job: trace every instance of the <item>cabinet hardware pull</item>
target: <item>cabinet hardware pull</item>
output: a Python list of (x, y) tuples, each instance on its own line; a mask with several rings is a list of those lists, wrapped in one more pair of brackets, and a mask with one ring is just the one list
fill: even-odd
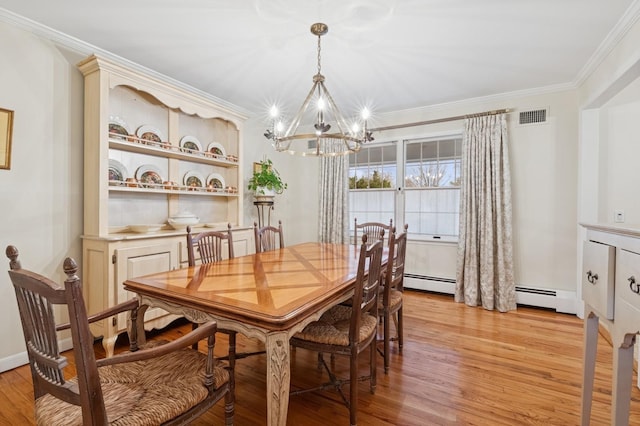
[(637, 294), (640, 294), (640, 286), (636, 281), (635, 277), (634, 276), (630, 276), (628, 279), (629, 283), (629, 288), (630, 286), (631, 291)]
[(593, 274), (591, 270), (590, 270), (586, 272), (587, 278), (587, 279), (590, 283), (595, 284), (598, 279), (598, 274)]

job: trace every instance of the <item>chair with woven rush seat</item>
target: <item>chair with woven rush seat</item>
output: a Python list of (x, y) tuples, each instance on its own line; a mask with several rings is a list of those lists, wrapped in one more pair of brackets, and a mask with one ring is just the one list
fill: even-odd
[[(210, 322), (169, 343), (151, 342), (142, 348), (137, 345), (136, 326), (139, 303), (135, 298), (88, 318), (82, 294), (82, 283), (76, 274), (78, 267), (73, 259), (65, 258), (64, 271), (67, 276), (63, 287), (39, 274), (22, 269), (18, 257), (18, 250), (13, 246), (8, 246), (5, 253), (10, 260), (10, 277), (15, 289), (33, 382), (36, 420), (39, 425), (106, 425), (111, 424), (164, 425), (187, 424), (207, 411), (221, 399), (225, 399), (225, 424), (232, 425), (234, 416), (233, 363), (227, 369), (214, 358), (216, 323)], [(88, 323), (110, 317), (121, 312), (129, 312), (132, 324), (129, 334), (130, 351), (103, 359), (96, 359), (93, 349), (93, 340)], [(65, 377), (66, 358), (59, 352), (57, 331), (70, 329), (77, 376), (69, 381)], [(66, 308), (70, 323), (55, 325), (54, 305)], [(206, 338), (208, 342), (207, 355), (188, 348), (193, 343)]]
[[(187, 227), (187, 239), (188, 261), (189, 266), (196, 266), (196, 249), (199, 254), (201, 264), (211, 264), (219, 261), (225, 258), (222, 244), (226, 241), (228, 250), (226, 258), (230, 259), (234, 258), (233, 239), (231, 228), (231, 224), (229, 222), (226, 232), (212, 231), (202, 232), (196, 235), (192, 235), (192, 230), (190, 226)], [(235, 350), (237, 333), (235, 331), (224, 329), (217, 330), (229, 336), (229, 343)], [(241, 359), (248, 356), (266, 353), (263, 351), (234, 353), (234, 359)], [(193, 329), (197, 328), (198, 324), (193, 322)]]
[(358, 224), (356, 217), (354, 220), (354, 244), (359, 244), (359, 239), (358, 235), (360, 230), (362, 234), (367, 236), (369, 242), (371, 243), (377, 240), (382, 240), (384, 244), (384, 235), (390, 235), (392, 231), (393, 227), (393, 219), (390, 219), (389, 225), (379, 222), (367, 222)]
[(278, 227), (268, 226), (259, 228), (257, 223), (254, 222), (255, 249), (257, 253), (279, 249), (285, 247), (283, 235), (282, 224), (280, 220), (278, 222)]
[[(376, 381), (376, 335), (378, 320), (378, 295), (380, 286), (382, 250), (382, 241), (374, 241), (372, 245), (367, 244), (367, 235), (362, 238), (352, 306), (340, 305), (334, 306), (324, 313), (319, 320), (309, 324), (301, 331), (295, 334), (289, 341), (292, 346), (319, 352), (319, 362), (328, 373), (330, 381), (312, 389), (304, 389), (291, 392), (291, 396), (312, 391), (322, 390), (333, 387), (337, 390), (350, 411), (350, 425), (357, 425), (358, 381), (369, 380), (371, 393), (375, 393)], [(350, 377), (346, 380), (338, 379), (324, 360), (323, 353), (334, 355), (346, 355), (350, 357)], [(368, 348), (370, 349), (369, 360), (370, 367), (369, 376), (358, 377), (358, 362), (359, 354)], [(350, 384), (350, 393), (348, 401), (342, 390), (342, 384)]]
[(399, 352), (402, 352), (403, 342), (403, 287), (404, 271), (408, 225), (404, 224), (404, 232), (397, 236), (395, 234), (395, 228), (389, 238), (389, 257), (384, 275), (384, 285), (378, 303), (378, 311), (383, 323), (383, 347), (382, 354), (384, 358), (384, 366), (385, 374), (388, 373), (390, 361), (390, 340), (391, 342), (390, 322), (392, 315), (396, 326), (397, 337)]

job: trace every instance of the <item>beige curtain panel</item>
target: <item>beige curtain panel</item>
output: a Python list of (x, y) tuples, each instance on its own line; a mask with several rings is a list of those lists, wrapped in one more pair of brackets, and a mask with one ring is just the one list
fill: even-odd
[(337, 156), (320, 158), (319, 201), (319, 213), (318, 238), (319, 242), (344, 244), (349, 242), (348, 233), (348, 155), (339, 155)]
[(504, 312), (516, 309), (516, 298), (513, 268), (512, 239), (512, 215), (510, 173), (507, 143), (507, 124), (505, 114), (466, 118), (462, 149), (462, 173), (460, 221), (460, 227), (457, 257), (457, 270), (455, 300), (471, 306), (481, 306), (486, 309)]

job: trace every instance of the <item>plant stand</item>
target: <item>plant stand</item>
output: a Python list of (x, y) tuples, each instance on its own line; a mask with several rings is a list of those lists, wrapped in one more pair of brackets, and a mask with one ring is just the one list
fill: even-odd
[[(264, 226), (270, 226), (270, 222), (271, 210), (273, 210), (274, 200), (261, 201), (263, 200), (258, 200), (253, 203), (256, 207), (258, 211), (258, 225), (260, 228)], [(264, 219), (265, 211), (265, 207), (267, 211), (267, 223)]]

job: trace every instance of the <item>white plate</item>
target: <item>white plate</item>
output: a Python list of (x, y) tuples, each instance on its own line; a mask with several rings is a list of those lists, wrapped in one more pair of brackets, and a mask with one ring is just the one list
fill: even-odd
[(135, 173), (135, 177), (138, 181), (142, 187), (162, 188), (163, 179), (161, 175), (160, 169), (154, 165), (148, 164), (139, 166)]
[(208, 189), (211, 184), (213, 188), (219, 190), (223, 190), (225, 187), (225, 183), (224, 179), (220, 174), (216, 173), (211, 173), (213, 174), (208, 175), (206, 181), (206, 186)]
[(185, 136), (181, 138), (179, 146), (183, 152), (197, 154), (202, 154), (202, 146), (200, 142), (196, 137), (192, 136)]
[(183, 178), (183, 185), (188, 187), (203, 188), (205, 184), (205, 180), (203, 176), (199, 172), (195, 171), (188, 171)]
[(152, 145), (160, 146), (164, 145), (164, 141), (163, 134), (156, 128), (150, 125), (141, 125), (136, 131), (136, 135), (140, 140), (140, 142)]
[(156, 232), (160, 230), (163, 225), (161, 224), (137, 224), (135, 225), (129, 225), (129, 230), (136, 233), (143, 233)]
[(109, 180), (110, 184), (115, 185), (123, 185), (125, 180), (128, 176), (128, 172), (124, 165), (118, 161), (114, 159), (109, 159), (109, 167), (108, 172)]
[(109, 137), (116, 139), (128, 140), (128, 138), (131, 134), (130, 130), (128, 126), (125, 121), (120, 118), (116, 116), (109, 116)]
[(222, 158), (226, 157), (226, 153), (224, 148), (220, 143), (216, 142), (212, 142), (208, 145), (207, 149), (207, 153), (208, 153), (215, 158)]

